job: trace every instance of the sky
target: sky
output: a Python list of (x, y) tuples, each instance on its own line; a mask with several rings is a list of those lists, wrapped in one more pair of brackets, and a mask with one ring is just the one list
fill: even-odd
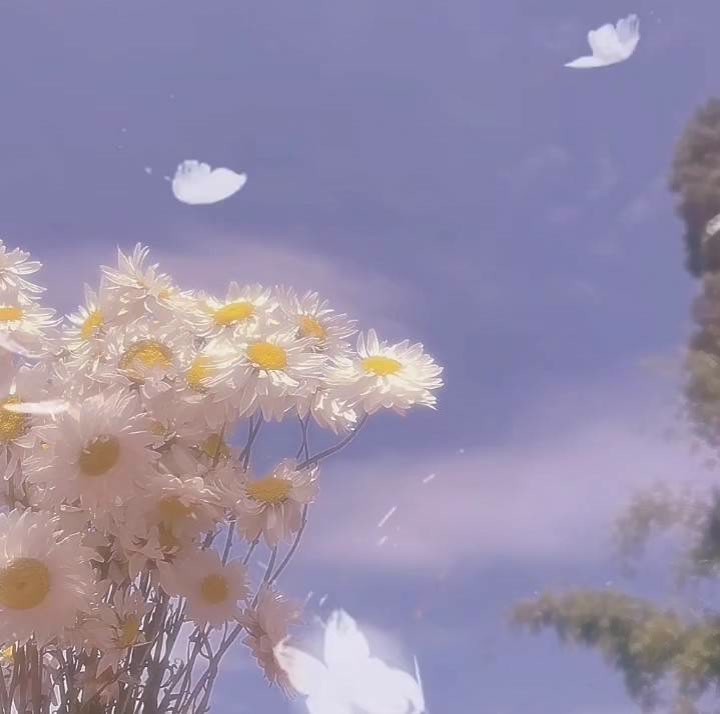
[[(437, 411), (373, 418), (358, 441), (329, 464), (305, 541), (282, 586), (308, 603), (308, 620), (341, 606), (373, 633), (372, 643), (406, 664), (418, 656), (432, 714), (630, 714), (638, 710), (595, 654), (563, 649), (551, 636), (534, 638), (508, 628), (505, 617), (515, 601), (547, 588), (619, 585), (637, 593), (666, 587), (658, 571), (626, 582), (610, 549), (609, 528), (634, 489), (657, 480), (710, 479), (682, 436), (676, 438), (680, 360), (690, 328), (688, 305), (697, 287), (683, 269), (682, 228), (665, 185), (674, 145), (690, 116), (707, 98), (720, 95), (719, 5), (713, 0), (674, 1), (468, 0), (142, 0), (26, 0), (0, 3), (0, 157), (0, 233), (7, 244), (32, 251), (44, 264), (50, 302), (65, 311), (81, 300), (83, 282), (97, 282), (97, 265), (113, 262), (115, 249), (142, 241), (183, 286), (221, 291), (230, 279), (318, 289), (337, 306), (390, 340), (418, 340), (446, 368)], [(241, 647), (227, 660), (213, 711), (282, 714), (305, 710), (267, 687)], [(193, 207), (176, 202), (166, 179), (187, 158), (248, 173), (242, 192), (219, 204)], [(587, 51), (586, 31), (634, 12), (640, 16), (641, 44), (627, 63), (583, 72), (562, 66)], [(381, 530), (376, 524), (393, 505), (398, 509)]]

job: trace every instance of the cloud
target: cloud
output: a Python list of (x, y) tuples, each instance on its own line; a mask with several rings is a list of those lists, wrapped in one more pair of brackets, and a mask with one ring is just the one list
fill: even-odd
[[(657, 398), (633, 386), (638, 377), (631, 382), (581, 387), (576, 398), (564, 398), (561, 391), (547, 394), (540, 405), (530, 411), (505, 444), (467, 446), (462, 453), (441, 449), (434, 452), (353, 460), (328, 467), (312, 537), (305, 543), (304, 556), (323, 562), (375, 570), (438, 572), (460, 564), (483, 568), (497, 563), (563, 563), (600, 559), (609, 553), (611, 526), (636, 488), (657, 483), (707, 478), (699, 457), (692, 457), (686, 440), (669, 441), (666, 432), (672, 418), (672, 401), (660, 405)], [(381, 529), (376, 525), (393, 505), (398, 509)], [(436, 477), (423, 483), (431, 473)]]
[(621, 224), (630, 227), (641, 225), (654, 217), (663, 203), (667, 200), (666, 179), (665, 175), (658, 175), (651, 180), (635, 197), (631, 199), (621, 211), (619, 218)]
[(198, 247), (181, 246), (179, 251), (171, 253), (161, 249), (153, 252), (157, 261), (182, 284), (221, 293), (231, 279), (241, 283), (258, 282), (268, 285), (285, 284), (299, 291), (314, 290), (327, 298), (337, 309), (347, 312), (368, 326), (374, 325), (384, 334), (393, 338), (406, 336), (408, 332), (405, 322), (410, 319), (417, 297), (415, 289), (403, 281), (377, 271), (367, 271), (346, 260), (298, 248), (281, 240), (259, 240), (228, 236), (195, 243)]
[(546, 144), (538, 147), (533, 150), (511, 169), (504, 174), (504, 178), (516, 189), (522, 189), (534, 184), (540, 178), (567, 168), (572, 160), (572, 156), (566, 148), (556, 144)]
[[(284, 284), (300, 291), (315, 290), (328, 299), (335, 308), (359, 320), (362, 328), (373, 326), (389, 339), (402, 339), (413, 332), (409, 326), (418, 298), (415, 288), (396, 277), (377, 271), (365, 270), (346, 260), (299, 248), (282, 238), (248, 238), (229, 233), (212, 237), (182, 237), (171, 251), (163, 244), (155, 248), (152, 240), (146, 239), (151, 249), (151, 261), (160, 263), (161, 269), (170, 273), (181, 286), (222, 294), (230, 280), (236, 280), (241, 283), (258, 282), (268, 285)], [(47, 304), (63, 311), (74, 310), (81, 299), (83, 281), (95, 287), (99, 280), (99, 264), (115, 264), (115, 247), (107, 244), (77, 245), (38, 257), (45, 263), (42, 279), (48, 288)], [(122, 248), (127, 251), (133, 247), (129, 240)]]

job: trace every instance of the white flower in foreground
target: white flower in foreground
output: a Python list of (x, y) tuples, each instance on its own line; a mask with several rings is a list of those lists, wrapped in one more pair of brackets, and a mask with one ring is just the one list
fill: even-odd
[(106, 281), (104, 287), (108, 296), (116, 305), (117, 317), (129, 321), (150, 314), (159, 319), (169, 319), (175, 306), (174, 299), (178, 293), (169, 275), (160, 272), (158, 264), (146, 264), (149, 254), (149, 248), (139, 243), (135, 245), (132, 255), (126, 255), (118, 248), (118, 263), (117, 268), (102, 266), (103, 275)]
[(181, 202), (192, 205), (217, 203), (228, 198), (238, 192), (245, 184), (247, 180), (247, 175), (243, 173), (238, 173), (226, 168), (211, 169), (210, 165), (194, 160), (187, 160), (180, 163), (172, 180), (172, 190), (175, 198)]
[(357, 332), (355, 322), (349, 319), (346, 315), (337, 313), (329, 307), (328, 302), (320, 299), (317, 293), (307, 292), (300, 298), (293, 290), (280, 290), (280, 308), (285, 318), (300, 339), (310, 339), (316, 349), (329, 353), (348, 348), (347, 338)]
[(627, 60), (634, 52), (640, 39), (639, 28), (639, 19), (637, 15), (632, 14), (627, 17), (619, 20), (615, 27), (610, 23), (606, 24), (595, 30), (588, 31), (588, 42), (592, 51), (592, 56), (584, 56), (565, 64), (566, 67), (577, 68), (591, 68), (611, 65)]
[(46, 289), (26, 280), (24, 276), (30, 275), (39, 271), (42, 266), (41, 262), (29, 260), (30, 254), (18, 248), (8, 251), (2, 240), (0, 240), (0, 289), (24, 290), (33, 293), (41, 293)]
[(238, 531), (248, 540), (253, 541), (262, 535), (269, 547), (274, 547), (282, 541), (287, 541), (301, 528), (303, 506), (313, 501), (317, 493), (318, 488), (315, 469), (296, 470), (296, 464), (292, 461), (284, 461), (269, 476), (262, 479), (248, 480), (243, 484), (240, 498), (235, 507)]
[(239, 409), (261, 410), (264, 420), (281, 420), (287, 411), (299, 401), (313, 393), (323, 374), (325, 358), (321, 355), (311, 351), (309, 340), (298, 340), (293, 333), (279, 332), (263, 336), (259, 335), (248, 339), (238, 347), (233, 365), (232, 378), (238, 388), (238, 397), (232, 400)]
[(395, 345), (379, 341), (374, 330), (369, 330), (366, 337), (360, 334), (357, 345), (357, 355), (336, 358), (334, 367), (329, 370), (328, 381), (336, 386), (338, 395), (345, 398), (351, 405), (370, 415), (382, 408), (387, 408), (402, 412), (415, 405), (434, 407), (436, 399), (432, 392), (443, 385), (440, 375), (443, 370), (423, 350), (423, 346), (419, 343), (411, 345), (407, 340)]
[(227, 334), (251, 334), (259, 323), (270, 324), (275, 322), (272, 317), (278, 305), (277, 300), (272, 295), (272, 291), (257, 284), (240, 287), (238, 283), (233, 281), (229, 285), (223, 300), (202, 293), (195, 302), (195, 310), (190, 312), (187, 318), (199, 335), (209, 338)]
[(90, 609), (94, 593), (93, 575), (88, 562), (94, 553), (80, 545), (81, 535), (76, 534), (63, 538), (56, 531), (56, 522), (45, 513), (20, 512), (15, 510), (8, 514), (0, 514), (0, 642), (26, 642), (33, 634), (40, 645), (63, 633), (64, 628), (72, 627), (79, 612)]
[(55, 311), (51, 309), (42, 307), (35, 301), (28, 298), (17, 290), (0, 290), (0, 333), (9, 338), (20, 347), (30, 351), (36, 350), (42, 345), (42, 341), (48, 337), (48, 329), (58, 324), (59, 320), (55, 318)]
[[(243, 641), (249, 648), (262, 669), (267, 680), (278, 685), (286, 693), (291, 692), (291, 686), (285, 670), (278, 661), (276, 654), (278, 645), (287, 638), (289, 626), (296, 623), (300, 620), (301, 611), (298, 605), (265, 585), (261, 590), (255, 607), (246, 609), (239, 619), (248, 634)], [(332, 714), (342, 714), (342, 712), (335, 712)]]
[(340, 610), (332, 613), (325, 627), (324, 644), (324, 663), (303, 651), (289, 646), (282, 642), (275, 648), (276, 660), (285, 671), (292, 686), (300, 693), (307, 697), (306, 704), (310, 714), (353, 714), (358, 711), (364, 714), (421, 714), (426, 711), (424, 696), (417, 665), (415, 677), (401, 670), (390, 667), (381, 660), (371, 656), (368, 641), (347, 612)]
[(141, 629), (142, 618), (151, 610), (151, 605), (145, 601), (139, 592), (126, 590), (116, 592), (112, 601), (112, 605), (105, 605), (101, 608), (100, 615), (103, 625), (111, 631), (111, 646), (102, 648), (103, 653), (98, 663), (97, 672), (102, 675), (108, 667), (115, 672), (124, 656), (128, 655), (128, 649), (141, 644), (146, 641)]
[(196, 551), (181, 554), (171, 565), (163, 562), (158, 563), (162, 587), (167, 593), (187, 597), (188, 617), (198, 625), (202, 626), (208, 624), (213, 627), (219, 627), (229, 621), (237, 619), (241, 613), (240, 601), (245, 601), (249, 593), (245, 566), (239, 561), (231, 561), (224, 565), (216, 552), (212, 550)]
[(28, 481), (47, 485), (49, 503), (74, 503), (78, 498), (81, 505), (99, 518), (137, 493), (138, 485), (152, 475), (156, 454), (146, 447), (152, 442), (152, 436), (145, 428), (144, 418), (136, 414), (137, 400), (117, 393), (101, 394), (87, 399), (60, 416), (54, 424), (35, 428), (37, 435), (48, 446), (27, 462)]

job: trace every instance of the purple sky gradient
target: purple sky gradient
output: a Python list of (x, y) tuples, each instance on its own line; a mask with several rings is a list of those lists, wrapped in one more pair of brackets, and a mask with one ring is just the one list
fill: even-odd
[[(668, 442), (659, 436), (673, 418), (676, 379), (650, 374), (646, 361), (674, 362), (688, 334), (691, 282), (682, 269), (681, 229), (664, 184), (675, 141), (690, 115), (707, 97), (718, 93), (720, 7), (715, 0), (674, 1), (468, 0), (173, 0), (25, 0), (0, 7), (0, 81), (3, 88), (0, 140), (0, 232), (8, 243), (30, 249), (47, 264), (46, 279), (56, 306), (70, 309), (81, 296), (81, 282), (97, 280), (96, 265), (140, 240), (188, 287), (221, 288), (230, 278), (313, 287), (390, 339), (417, 338), (447, 368), (438, 413), (378, 417), (355, 446), (332, 464), (304, 548), (283, 582), (292, 595), (329, 594), (323, 614), (337, 605), (396, 640), (403, 657), (419, 656), (432, 714), (628, 714), (635, 711), (617, 678), (593, 655), (561, 649), (551, 636), (534, 639), (507, 629), (503, 618), (514, 601), (546, 586), (599, 586), (621, 577), (607, 545), (608, 526), (633, 487), (656, 478), (679, 479), (701, 475), (683, 440)], [(190, 207), (176, 202), (164, 177), (186, 158), (248, 172), (249, 182), (239, 194), (219, 205)], [(575, 72), (562, 64), (586, 52), (586, 31), (632, 12), (641, 16), (641, 39), (636, 54), (623, 65)], [(238, 650), (218, 691), (215, 711), (278, 714), (304, 709), (284, 702)], [(376, 522), (395, 504), (384, 547), (375, 546)], [(641, 593), (663, 583), (657, 572), (623, 585)]]

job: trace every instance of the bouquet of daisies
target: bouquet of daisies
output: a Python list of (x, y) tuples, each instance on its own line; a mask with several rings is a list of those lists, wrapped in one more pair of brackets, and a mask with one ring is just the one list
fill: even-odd
[[(231, 284), (222, 298), (184, 289), (148, 261), (148, 249), (138, 245), (130, 256), (119, 251), (117, 268), (103, 267), (98, 291), (86, 288), (84, 304), (64, 321), (40, 303), (43, 289), (29, 280), (41, 266), (20, 249), (8, 250), (0, 241), (0, 714), (111, 712), (115, 714), (207, 712), (222, 656), (236, 643), (247, 647), (269, 681), (291, 694), (290, 682), (276, 658), (277, 647), (300, 617), (300, 608), (277, 590), (278, 581), (299, 545), (311, 505), (318, 495), (322, 462), (352, 441), (367, 418), (382, 408), (403, 412), (415, 405), (434, 406), (441, 370), (418, 344), (387, 345), (371, 330), (351, 345), (356, 325), (310, 292), (302, 297), (290, 290)], [(253, 449), (268, 431), (264, 424), (285, 420), (297, 424), (297, 451), (278, 457), (275, 467), (260, 477), (253, 472)], [(267, 549), (265, 574), (254, 583), (247, 568), (252, 553)], [(317, 452), (310, 447), (318, 430), (331, 432), (331, 443)]]

